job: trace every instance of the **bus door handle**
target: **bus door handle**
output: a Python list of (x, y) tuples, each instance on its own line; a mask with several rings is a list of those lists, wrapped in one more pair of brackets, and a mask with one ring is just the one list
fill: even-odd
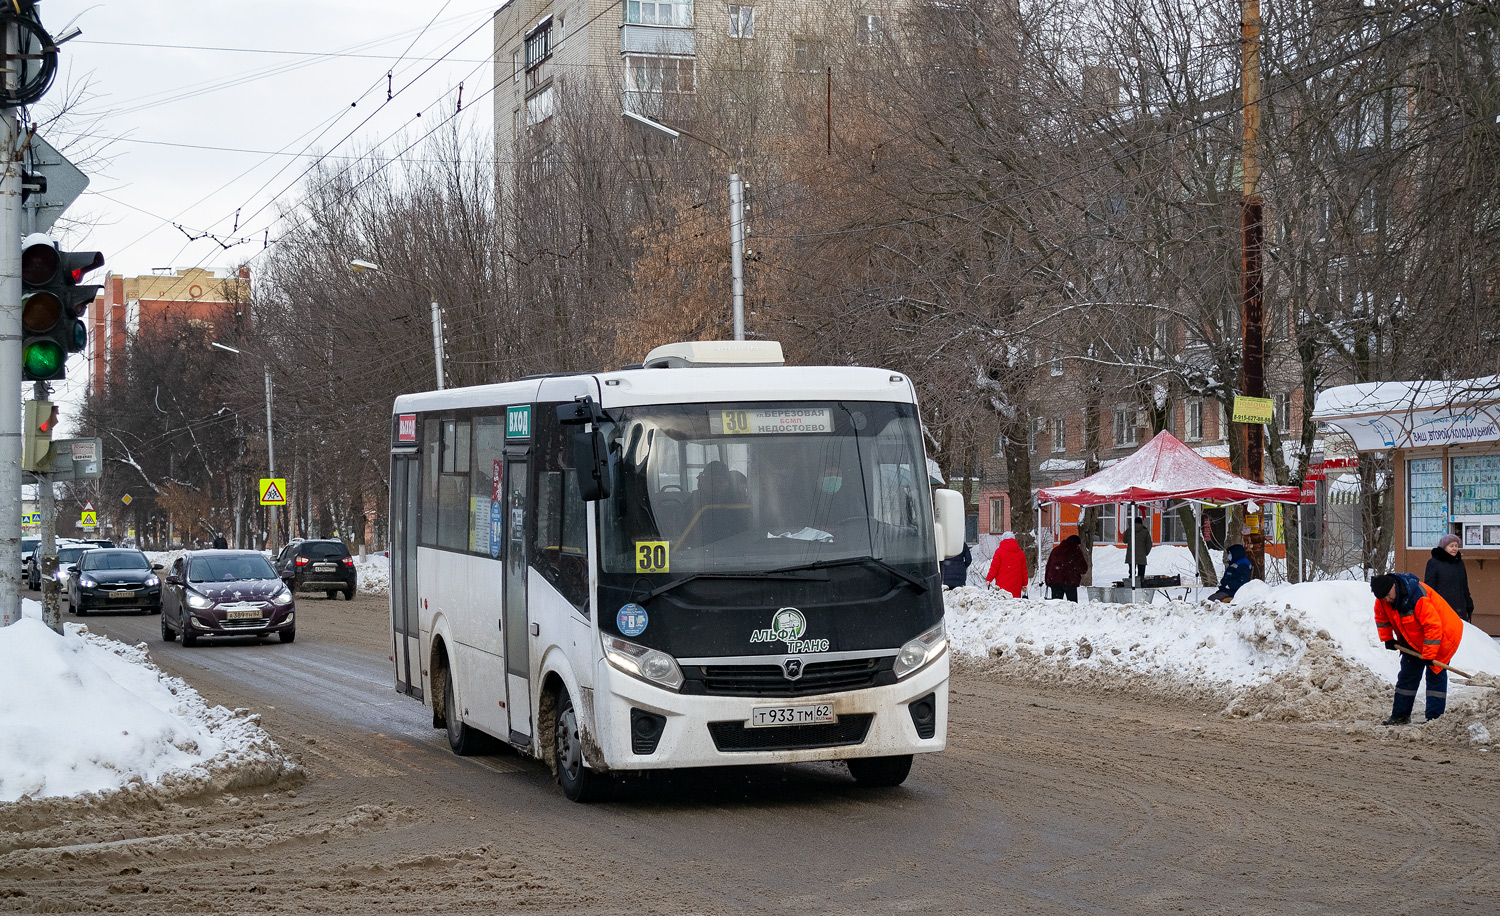
[(540, 629), (538, 623), (530, 623), (530, 634), (533, 636), (539, 636)]

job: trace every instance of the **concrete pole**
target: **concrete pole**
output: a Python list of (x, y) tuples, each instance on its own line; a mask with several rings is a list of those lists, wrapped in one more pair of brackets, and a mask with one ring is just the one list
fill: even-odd
[[(266, 410), (266, 427), (268, 455), (268, 476), (274, 478), (275, 474), (272, 407), (273, 393), (271, 371), (267, 362), (264, 367)], [(279, 506), (270, 506), (268, 548), (275, 551), (277, 543)]]
[(744, 246), (743, 183), (738, 172), (730, 174), (729, 187), (731, 212), (730, 216), (733, 305), (733, 337), (736, 341), (745, 339), (744, 312), (743, 256)]
[[(0, 178), (0, 391), (16, 392), (15, 400), (0, 396), (0, 623), (8, 625), (21, 619), (20, 570), (22, 419), (22, 349), (20, 253), (21, 187), (22, 167), (17, 116), (13, 108), (0, 112), (0, 133), (3, 137), (5, 158), (4, 171)], [(7, 53), (15, 47), (15, 28), (10, 26), (3, 37)], [(12, 85), (16, 77), (13, 73), (5, 77)]]
[(445, 390), (443, 334), (441, 311), (437, 300), (434, 296), (431, 302), (431, 317), (433, 329), (437, 390)]
[(1132, 590), (1132, 603), (1139, 603), (1139, 584), (1136, 573), (1136, 541), (1135, 534), (1136, 502), (1127, 503), (1128, 509), (1127, 523), (1128, 527), (1129, 549), (1127, 553), (1127, 574)]
[[(55, 574), (58, 567), (55, 532), (56, 524), (56, 506), (54, 484), (48, 475), (32, 472), (37, 481), (39, 523), (41, 539), (33, 555), (39, 570), (42, 595), (42, 619), (45, 624), (59, 634), (63, 633), (59, 602), (59, 589)], [(33, 398), (46, 401), (50, 395), (48, 383), (38, 380), (34, 385)]]
[(1202, 502), (1193, 502), (1195, 530), (1194, 537), (1194, 554), (1195, 562), (1194, 569), (1199, 581), (1199, 588), (1203, 588), (1202, 569), (1202, 552), (1204, 545), (1204, 536), (1202, 522)]

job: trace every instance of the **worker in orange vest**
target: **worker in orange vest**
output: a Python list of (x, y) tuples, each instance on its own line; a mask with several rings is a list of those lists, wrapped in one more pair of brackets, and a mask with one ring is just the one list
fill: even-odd
[(1414, 575), (1401, 573), (1374, 576), (1370, 584), (1376, 598), (1374, 612), (1379, 637), (1388, 649), (1398, 651), (1403, 644), (1420, 656), (1402, 653), (1391, 716), (1382, 725), (1409, 725), (1418, 685), (1426, 668), (1426, 717), (1429, 721), (1440, 717), (1446, 709), (1447, 670), (1446, 666), (1460, 645), (1464, 624), (1456, 613), (1436, 591), (1424, 586)]

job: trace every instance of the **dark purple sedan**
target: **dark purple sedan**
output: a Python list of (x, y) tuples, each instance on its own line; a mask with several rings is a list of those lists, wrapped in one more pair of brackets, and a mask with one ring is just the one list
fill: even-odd
[(188, 553), (174, 562), (163, 587), (161, 626), (163, 640), (170, 642), (180, 633), (184, 647), (192, 647), (200, 636), (268, 636), (275, 632), (284, 644), (295, 640), (294, 597), (263, 554), (253, 551), (206, 550)]

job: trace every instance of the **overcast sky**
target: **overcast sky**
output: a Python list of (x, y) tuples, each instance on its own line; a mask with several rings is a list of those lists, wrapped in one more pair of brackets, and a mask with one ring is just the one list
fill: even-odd
[[(90, 189), (67, 214), (84, 224), (61, 234), (66, 246), (104, 251), (108, 270), (131, 277), (160, 268), (227, 268), (252, 258), (277, 236), (275, 201), (295, 200), (314, 153), (338, 160), (377, 147), (393, 153), (453, 113), (462, 81), (465, 127), (489, 132), (491, 17), (500, 0), (103, 0), (42, 0), (42, 23), (56, 36), (74, 19), (84, 35), (62, 46), (58, 83), (32, 113), (41, 120), (71, 93), (85, 92), (66, 117), (43, 133), (91, 177)], [(387, 72), (394, 98), (387, 102)]]

